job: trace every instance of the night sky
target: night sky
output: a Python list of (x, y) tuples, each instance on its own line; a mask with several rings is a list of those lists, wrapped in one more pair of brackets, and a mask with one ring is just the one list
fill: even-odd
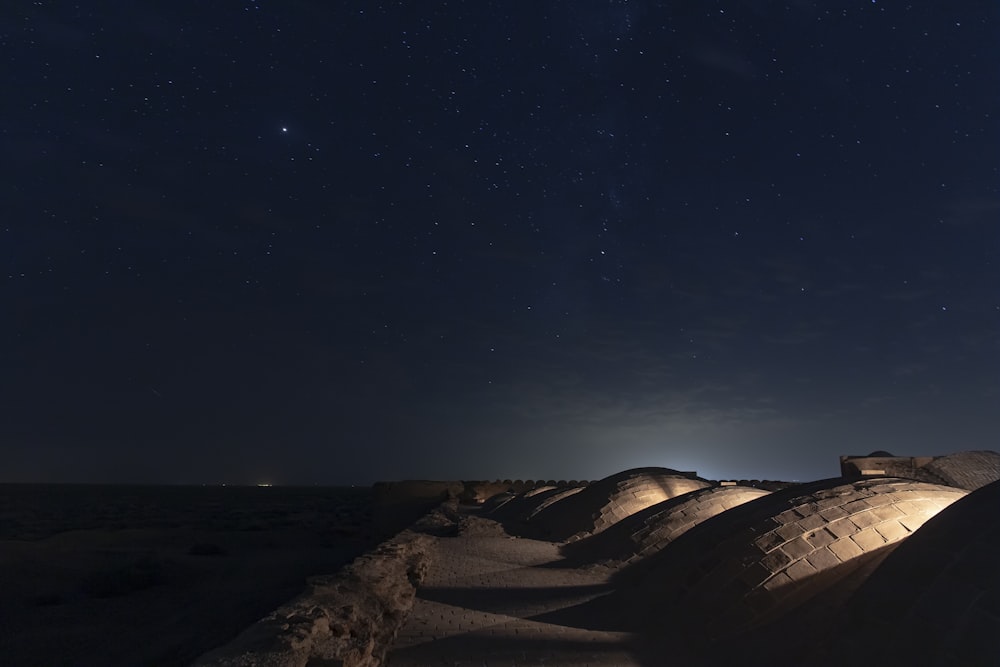
[(666, 466), (717, 478), (815, 479), (839, 474), (838, 455), (884, 450), (911, 456), (998, 447), (1000, 393), (1000, 6), (995, 2), (660, 2), (615, 0), (394, 2), (300, 0), (32, 2), (9, 0), (0, 17), (0, 481), (343, 484), (402, 478), (598, 478), (635, 466)]

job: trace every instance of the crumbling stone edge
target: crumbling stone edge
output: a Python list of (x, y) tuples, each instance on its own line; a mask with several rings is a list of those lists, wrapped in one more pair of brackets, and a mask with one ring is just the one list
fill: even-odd
[(431, 566), (433, 537), (408, 528), (359, 558), (336, 574), (311, 577), (305, 592), (248, 628), (233, 641), (200, 657), (192, 667), (379, 667), (414, 603), (416, 590)]

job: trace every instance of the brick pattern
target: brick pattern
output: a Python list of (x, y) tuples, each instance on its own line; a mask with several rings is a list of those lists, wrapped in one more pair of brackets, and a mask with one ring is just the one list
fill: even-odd
[(966, 451), (938, 457), (926, 466), (927, 470), (943, 480), (946, 484), (969, 490), (974, 490), (1000, 480), (1000, 453), (989, 451)]
[(769, 491), (739, 486), (709, 488), (688, 494), (681, 503), (673, 503), (662, 511), (646, 517), (641, 528), (632, 533), (631, 538), (633, 555), (627, 560), (632, 561), (646, 557), (663, 548), (693, 527), (710, 518), (739, 505), (769, 494)]
[(607, 503), (602, 506), (593, 520), (593, 528), (587, 532), (599, 533), (620, 521), (644, 509), (675, 497), (708, 487), (710, 483), (703, 480), (694, 479), (668, 474), (643, 474), (621, 480), (616, 484), (613, 492), (609, 495)]
[(665, 468), (641, 468), (622, 472), (593, 483), (572, 498), (561, 501), (532, 516), (533, 536), (561, 541), (574, 540), (603, 531), (626, 517), (654, 504), (685, 493), (710, 486), (710, 482)]
[(841, 611), (850, 622), (845, 631), (838, 636), (828, 652), (842, 659), (847, 655), (869, 655), (885, 663), (906, 664), (1000, 665), (1000, 569), (996, 565), (996, 549), (1000, 541), (1000, 485), (999, 481), (983, 487), (956, 502), (929, 521), (885, 560)]
[(769, 494), (769, 491), (742, 486), (722, 486), (699, 489), (651, 506), (628, 517), (598, 534), (585, 539), (564, 545), (562, 551), (567, 557), (580, 564), (599, 564), (616, 569), (636, 563), (660, 550), (691, 528), (720, 513), (749, 501)]
[(963, 490), (915, 481), (883, 478), (840, 485), (788, 500), (785, 509), (764, 520), (738, 530), (723, 551), (705, 554), (707, 562), (718, 558), (718, 564), (707, 569), (699, 581), (691, 586), (692, 597), (703, 610), (718, 618), (720, 607), (727, 610), (725, 623), (737, 627), (757, 625), (785, 611), (830, 585), (866, 562), (865, 557), (904, 538), (941, 510), (966, 494)]
[(621, 572), (619, 580), (627, 586), (620, 594), (638, 607), (655, 598), (668, 606), (685, 609), (683, 625), (714, 637), (726, 637), (763, 625), (864, 567), (924, 523), (927, 519), (967, 493), (961, 489), (897, 478), (874, 478), (845, 483), (843, 479), (825, 480), (779, 491), (719, 514), (688, 530), (668, 547)]

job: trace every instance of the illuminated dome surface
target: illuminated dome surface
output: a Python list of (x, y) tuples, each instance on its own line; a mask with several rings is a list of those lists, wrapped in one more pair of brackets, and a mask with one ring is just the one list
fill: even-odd
[(576, 487), (560, 489), (555, 493), (548, 495), (528, 513), (526, 519), (530, 521), (535, 516), (541, 512), (545, 511), (548, 507), (582, 491), (584, 487)]
[(711, 486), (710, 482), (693, 476), (664, 468), (642, 468), (629, 470), (613, 475), (591, 484), (569, 498), (563, 498), (533, 515), (530, 522), (531, 535), (559, 541), (599, 533), (625, 518), (655, 504), (686, 493)]
[(564, 546), (564, 554), (576, 560), (585, 562), (614, 561), (632, 561), (644, 558), (660, 550), (694, 526), (722, 512), (752, 500), (768, 495), (769, 491), (741, 486), (703, 488), (653, 505), (622, 520), (599, 534)]
[(887, 664), (1000, 665), (1000, 570), (997, 566), (997, 547), (1000, 543), (1000, 481), (977, 490), (942, 511), (885, 559), (844, 608), (849, 625), (832, 647), (834, 655), (864, 655)]
[(482, 507), (482, 514), (492, 514), (518, 496), (517, 494), (510, 492), (501, 492), (485, 500)]
[(736, 507), (694, 526), (668, 548), (622, 572), (622, 581), (631, 584), (620, 593), (627, 606), (637, 609), (684, 609), (682, 623), (720, 638), (766, 623), (856, 571), (921, 527), (928, 519), (968, 493), (952, 487), (895, 478), (877, 478), (844, 483), (842, 479), (827, 480), (786, 489)]

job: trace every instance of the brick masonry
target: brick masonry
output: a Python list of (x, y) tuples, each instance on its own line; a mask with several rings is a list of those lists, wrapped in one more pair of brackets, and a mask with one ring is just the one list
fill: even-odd
[(867, 557), (908, 536), (928, 519), (967, 493), (960, 489), (902, 479), (882, 478), (839, 483), (804, 494), (785, 492), (771, 508), (770, 516), (754, 517), (742, 525), (729, 525), (724, 540), (701, 547), (697, 565), (687, 564), (695, 572), (685, 578), (683, 598), (690, 604), (690, 619), (701, 624), (711, 619), (719, 636), (759, 625), (790, 609), (865, 563)]
[(701, 488), (710, 487), (712, 483), (689, 474), (662, 468), (644, 468), (625, 471), (591, 484), (574, 496), (560, 500), (532, 516), (528, 536), (561, 541), (569, 539), (580, 539), (591, 534), (599, 533), (625, 518), (650, 506)]
[(883, 664), (1000, 665), (1000, 568), (996, 567), (997, 547), (1000, 543), (1000, 481), (980, 488), (928, 520), (918, 531), (892, 552), (838, 612), (841, 626), (828, 643), (827, 653), (832, 656), (830, 664), (846, 664), (850, 656), (865, 655)]

